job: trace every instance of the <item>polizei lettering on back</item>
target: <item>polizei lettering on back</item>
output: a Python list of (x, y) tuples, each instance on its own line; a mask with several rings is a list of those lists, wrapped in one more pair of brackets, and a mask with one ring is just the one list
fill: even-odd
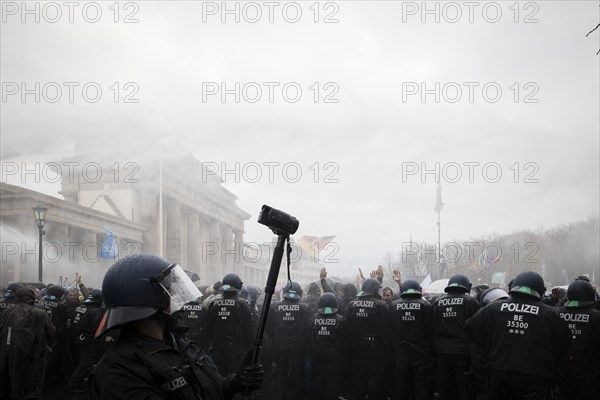
[[(202, 311), (202, 305), (193, 305), (187, 304), (183, 306), (183, 310), (186, 311)], [(231, 301), (230, 299), (229, 301)]]
[(355, 307), (363, 307), (370, 308), (374, 307), (374, 303), (373, 301), (361, 300), (356, 300), (352, 302), (352, 305)]
[(278, 311), (298, 311), (300, 310), (300, 306), (298, 305), (280, 304), (277, 308)]
[(447, 306), (458, 305), (462, 305), (464, 301), (464, 299), (460, 297), (449, 297), (451, 298), (446, 298), (438, 299), (437, 302), (438, 306)]
[(336, 320), (334, 319), (330, 319), (318, 318), (320, 319), (315, 319), (315, 325), (320, 325), (318, 326), (326, 325), (335, 326), (336, 324)]
[(565, 321), (574, 322), (581, 322), (588, 323), (589, 321), (589, 314), (578, 314), (564, 313), (560, 313), (560, 317)]
[(214, 303), (217, 306), (235, 306), (235, 300), (231, 299), (217, 299), (219, 300), (215, 300)]
[(510, 312), (527, 313), (535, 315), (538, 315), (539, 311), (539, 306), (532, 305), (528, 304), (510, 303), (502, 303), (500, 311), (505, 313), (506, 311)]
[(421, 308), (421, 304), (419, 303), (397, 303), (396, 308), (398, 310), (420, 310)]

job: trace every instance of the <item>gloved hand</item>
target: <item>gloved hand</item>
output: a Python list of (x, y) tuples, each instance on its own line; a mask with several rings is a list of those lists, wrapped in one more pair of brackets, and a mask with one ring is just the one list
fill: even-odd
[(244, 367), (236, 374), (239, 380), (239, 383), (243, 389), (248, 388), (249, 391), (259, 389), (262, 384), (264, 372), (262, 364), (258, 363)]
[(246, 355), (237, 373), (231, 374), (228, 378), (228, 383), (226, 393), (237, 393), (251, 391), (260, 388), (263, 381), (264, 370), (261, 363), (251, 364), (253, 351), (251, 349)]

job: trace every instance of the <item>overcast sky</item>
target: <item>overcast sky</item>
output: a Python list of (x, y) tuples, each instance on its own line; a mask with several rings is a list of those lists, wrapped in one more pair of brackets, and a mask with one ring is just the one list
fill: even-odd
[[(299, 235), (335, 236), (339, 251), (328, 268), (344, 275), (352, 268), (377, 266), (386, 251), (398, 251), (405, 240), (436, 242), (436, 176), (420, 174), (423, 167), (433, 169), (439, 163), (443, 195), (442, 242), (525, 229), (547, 228), (587, 218), (599, 213), (599, 31), (584, 37), (600, 20), (599, 1), (559, 1), (476, 3), (472, 8), (458, 3), (427, 3), (430, 10), (439, 9), (439, 16), (423, 13), (422, 2), (360, 1), (320, 2), (316, 8), (312, 2), (279, 2), (274, 6), (228, 2), (229, 9), (239, 8), (239, 24), (233, 14), (222, 14), (221, 2), (153, 1), (121, 4), (118, 17), (110, 2), (99, 2), (102, 14), (97, 23), (95, 7), (75, 7), (71, 24), (66, 5), (58, 22), (55, 10), (40, 3), (39, 24), (32, 15), (22, 15), (21, 3), (3, 2), (1, 33), (2, 128), (1, 147), (2, 162), (45, 162), (101, 150), (106, 154), (139, 152), (156, 154), (166, 142), (180, 144), (199, 160), (232, 170), (239, 163), (240, 175), (224, 175), (225, 186), (239, 197), (237, 204), (253, 216), (246, 224), (245, 241), (270, 241), (270, 231), (256, 223), (257, 213), (265, 203), (295, 215), (300, 221)], [(3, 176), (4, 180), (57, 196), (57, 186)], [(30, 94), (21, 99), (21, 82), (31, 89), (40, 81), (40, 103)], [(92, 81), (103, 90), (97, 103), (93, 86), (84, 99), (81, 87)], [(63, 96), (54, 104), (55, 90), (48, 82), (59, 82)], [(72, 104), (64, 82), (76, 82)], [(235, 82), (240, 82), (239, 103), (235, 101)], [(221, 98), (222, 83), (233, 92)], [(456, 181), (456, 164), (461, 167), (462, 177)], [(269, 162), (273, 167), (273, 182), (269, 182)], [(472, 180), (467, 163), (474, 163)], [(118, 103), (113, 100), (118, 85)], [(124, 23), (125, 17), (139, 22)]]

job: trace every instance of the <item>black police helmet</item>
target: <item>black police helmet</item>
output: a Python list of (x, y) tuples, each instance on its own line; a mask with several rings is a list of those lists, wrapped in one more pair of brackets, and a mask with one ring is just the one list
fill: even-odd
[(84, 302), (85, 303), (89, 303), (102, 304), (104, 298), (103, 297), (102, 290), (98, 289), (93, 289), (89, 294)]
[(377, 279), (373, 278), (369, 278), (364, 281), (362, 285), (361, 290), (357, 295), (359, 297), (370, 295), (379, 295), (379, 289), (381, 288), (381, 284)]
[(102, 286), (105, 304), (108, 309), (108, 315), (105, 329), (107, 330), (126, 323), (147, 318), (169, 307), (170, 301), (169, 294), (157, 283), (151, 279), (156, 276), (170, 266), (171, 264), (162, 258), (157, 256), (144, 254), (133, 254), (122, 259), (110, 267), (105, 275)]
[(284, 288), (283, 291), (283, 297), (286, 298), (293, 299), (297, 299), (301, 298), (303, 292), (301, 286), (296, 282), (288, 282)]
[(248, 301), (250, 301), (251, 298), (249, 290), (245, 286), (241, 289), (240, 293), (240, 297)]
[(260, 289), (254, 286), (248, 286), (248, 290), (252, 298), (258, 298), (260, 295)]
[(225, 275), (222, 281), (221, 291), (226, 292), (239, 292), (242, 288), (243, 283), (241, 279), (238, 275), (232, 273), (228, 273), (230, 274)]
[(65, 289), (58, 285), (52, 285), (47, 288), (46, 292), (46, 296), (52, 299), (53, 300), (59, 300), (63, 297), (65, 293)]
[(509, 297), (507, 292), (500, 288), (491, 288), (482, 292), (479, 297), (480, 302), (485, 305), (489, 304), (495, 301), (500, 299), (504, 299)]
[(451, 291), (457, 291), (465, 293), (469, 292), (472, 285), (467, 276), (460, 274), (456, 274), (451, 276), (448, 282), (448, 286), (443, 290), (447, 293)]
[(420, 297), (422, 293), (422, 287), (417, 281), (412, 279), (408, 279), (403, 282), (401, 286), (400, 293), (401, 297)]
[(5, 298), (10, 298), (15, 296), (17, 290), (23, 287), (24, 286), (20, 283), (17, 282), (9, 284), (4, 295)]
[(584, 280), (577, 280), (570, 284), (567, 290), (567, 294), (568, 302), (564, 305), (567, 307), (584, 307), (595, 303), (595, 290), (592, 285), (588, 282)]
[(514, 294), (523, 294), (528, 295), (537, 299), (541, 299), (546, 291), (545, 286), (543, 278), (538, 273), (531, 271), (523, 272), (517, 275), (512, 282), (513, 283), (509, 292), (509, 293)]
[(335, 314), (338, 309), (338, 302), (337, 297), (332, 293), (328, 292), (323, 294), (319, 297), (318, 308), (318, 312), (322, 314)]

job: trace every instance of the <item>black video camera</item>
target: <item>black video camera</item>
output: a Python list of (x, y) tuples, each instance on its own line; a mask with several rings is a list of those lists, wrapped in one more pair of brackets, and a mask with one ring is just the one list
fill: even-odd
[(265, 205), (263, 205), (260, 214), (259, 212), (258, 222), (268, 227), (276, 234), (286, 234), (291, 235), (295, 233), (299, 226), (299, 221), (294, 217), (284, 212)]

